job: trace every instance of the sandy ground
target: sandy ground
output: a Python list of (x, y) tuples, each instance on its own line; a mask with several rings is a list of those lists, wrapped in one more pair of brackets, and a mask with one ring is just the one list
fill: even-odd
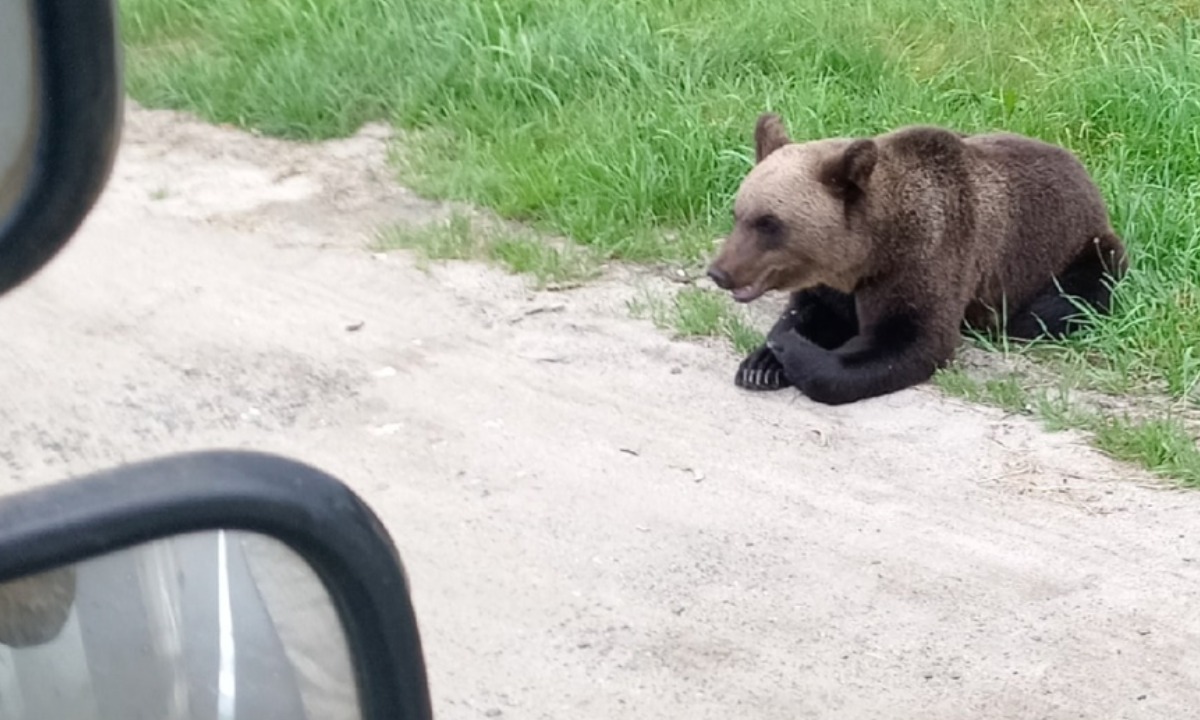
[(13, 490), (128, 461), (190, 448), (245, 447), (284, 453), (331, 471), (352, 485), (386, 520), (411, 575), (438, 717), (589, 718), (1182, 718), (1194, 716), (1200, 700), (1200, 494), (1168, 490), (1094, 452), (1071, 434), (1045, 435), (1035, 423), (951, 401), (926, 386), (844, 408), (821, 407), (791, 393), (752, 396), (730, 382), (738, 359), (720, 346), (674, 340), (626, 311), (635, 284), (619, 277), (571, 292), (534, 293), (518, 278), (467, 263), (421, 271), (405, 254), (373, 255), (365, 244), (384, 222), (427, 222), (447, 211), (392, 184), (385, 162), (386, 132), (371, 126), (352, 139), (315, 146), (287, 145), (131, 106), (120, 157), (107, 193), (70, 247), (39, 277), (0, 302), (1, 464)]

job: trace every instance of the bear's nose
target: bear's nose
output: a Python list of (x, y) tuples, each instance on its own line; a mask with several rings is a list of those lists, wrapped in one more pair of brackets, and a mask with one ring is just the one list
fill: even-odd
[(720, 288), (724, 290), (728, 290), (732, 289), (733, 281), (729, 273), (714, 267), (710, 267), (707, 272), (708, 277)]

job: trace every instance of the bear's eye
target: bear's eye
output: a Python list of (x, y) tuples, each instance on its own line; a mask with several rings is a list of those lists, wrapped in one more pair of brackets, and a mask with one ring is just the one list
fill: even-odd
[(782, 225), (779, 219), (775, 216), (771, 214), (767, 214), (759, 217), (753, 223), (754, 229), (766, 235), (777, 235), (782, 229)]

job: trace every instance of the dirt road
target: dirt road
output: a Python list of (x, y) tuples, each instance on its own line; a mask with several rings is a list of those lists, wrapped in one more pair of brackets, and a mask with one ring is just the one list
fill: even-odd
[(381, 222), (427, 220), (444, 211), (390, 184), (381, 130), (320, 146), (290, 146), (131, 107), (121, 156), (108, 192), (73, 244), (36, 280), (0, 301), (1, 432), (0, 463), (17, 488), (180, 449), (235, 446), (281, 452), (329, 470), (352, 484), (386, 520), (411, 574), (438, 718), (922, 718), (1186, 718), (1194, 715), (1200, 696), (1200, 494), (1161, 489), (1067, 435), (1046, 435), (1033, 422), (959, 404), (926, 387), (839, 409), (815, 405), (793, 394), (749, 395), (731, 385), (736, 358), (720, 347), (673, 340), (625, 309), (636, 288), (620, 278), (568, 293), (532, 293), (519, 278), (465, 263), (423, 272), (401, 253), (377, 258), (363, 246)]

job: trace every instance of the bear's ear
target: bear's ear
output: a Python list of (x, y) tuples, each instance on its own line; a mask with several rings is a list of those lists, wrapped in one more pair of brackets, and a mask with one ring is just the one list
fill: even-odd
[(841, 155), (832, 159), (826, 168), (822, 180), (840, 196), (847, 200), (854, 199), (863, 193), (877, 162), (878, 151), (876, 143), (871, 139), (859, 139), (852, 142)]
[(791, 142), (780, 116), (773, 113), (763, 113), (757, 120), (754, 134), (756, 154), (756, 164), (759, 163), (774, 151)]

